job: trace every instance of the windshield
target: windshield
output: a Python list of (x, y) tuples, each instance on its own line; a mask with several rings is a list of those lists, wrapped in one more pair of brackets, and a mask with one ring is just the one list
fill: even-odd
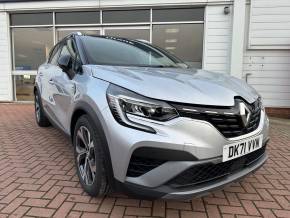
[(161, 49), (140, 41), (123, 39), (124, 38), (109, 37), (111, 36), (102, 37), (85, 36), (81, 37), (83, 44), (85, 50), (88, 58), (89, 64), (102, 65), (132, 66), (149, 67), (181, 67), (185, 68), (188, 66), (182, 62), (175, 57)]

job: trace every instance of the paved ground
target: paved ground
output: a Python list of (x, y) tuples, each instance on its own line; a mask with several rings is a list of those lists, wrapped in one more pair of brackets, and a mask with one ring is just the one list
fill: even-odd
[(72, 148), (67, 138), (54, 128), (38, 128), (35, 123), (32, 105), (10, 105), (0, 104), (0, 217), (45, 216), (66, 217), (133, 217), (137, 216), (172, 217), (234, 217), (290, 217), (290, 125), (283, 121), (273, 121), (271, 128), (271, 142), (268, 147), (270, 160), (262, 168), (253, 175), (248, 176), (243, 182), (234, 184), (222, 191), (215, 192), (209, 196), (185, 202), (179, 201), (148, 201), (140, 199), (132, 199), (120, 194), (116, 194), (103, 198), (92, 198), (86, 195), (80, 187), (75, 171), (72, 156)]

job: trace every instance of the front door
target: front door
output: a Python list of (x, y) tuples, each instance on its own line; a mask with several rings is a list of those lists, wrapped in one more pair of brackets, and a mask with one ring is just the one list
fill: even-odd
[(73, 101), (76, 89), (75, 87), (75, 83), (73, 79), (73, 71), (75, 74), (75, 65), (76, 61), (75, 61), (78, 57), (76, 52), (76, 48), (73, 40), (70, 38), (63, 43), (59, 58), (63, 56), (67, 55), (71, 56), (71, 61), (70, 72), (64, 72), (58, 65), (53, 75), (52, 82), (53, 87), (52, 92), (53, 99), (55, 103), (53, 110), (53, 112), (56, 117), (57, 121), (63, 129), (66, 129), (68, 122), (67, 112), (71, 109), (71, 105)]
[(52, 79), (54, 75), (54, 73), (57, 69), (57, 62), (60, 51), (60, 47), (56, 46), (52, 52), (48, 61), (44, 64), (40, 66), (38, 74), (38, 78), (39, 90), (41, 94), (42, 100), (42, 104), (44, 108), (44, 110), (48, 112), (48, 114), (50, 114), (52, 119), (55, 119), (52, 109), (54, 108), (55, 104), (55, 103), (52, 97), (52, 89), (53, 91), (54, 87), (52, 84)]

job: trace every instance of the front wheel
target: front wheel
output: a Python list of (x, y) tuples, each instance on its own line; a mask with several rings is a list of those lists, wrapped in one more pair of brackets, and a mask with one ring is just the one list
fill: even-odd
[(79, 179), (82, 186), (87, 193), (92, 196), (101, 196), (107, 194), (110, 190), (108, 178), (108, 175), (105, 169), (105, 160), (104, 153), (102, 147), (102, 141), (101, 136), (97, 130), (97, 128), (91, 120), (88, 115), (82, 115), (78, 120), (75, 127), (73, 141), (74, 146), (75, 162)]

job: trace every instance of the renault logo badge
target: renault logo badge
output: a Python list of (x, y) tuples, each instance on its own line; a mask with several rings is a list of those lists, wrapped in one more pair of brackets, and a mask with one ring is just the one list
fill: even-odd
[(240, 112), (240, 116), (241, 116), (244, 127), (246, 127), (247, 126), (250, 119), (251, 113), (251, 112), (244, 102), (240, 102), (242, 103), (239, 103)]

